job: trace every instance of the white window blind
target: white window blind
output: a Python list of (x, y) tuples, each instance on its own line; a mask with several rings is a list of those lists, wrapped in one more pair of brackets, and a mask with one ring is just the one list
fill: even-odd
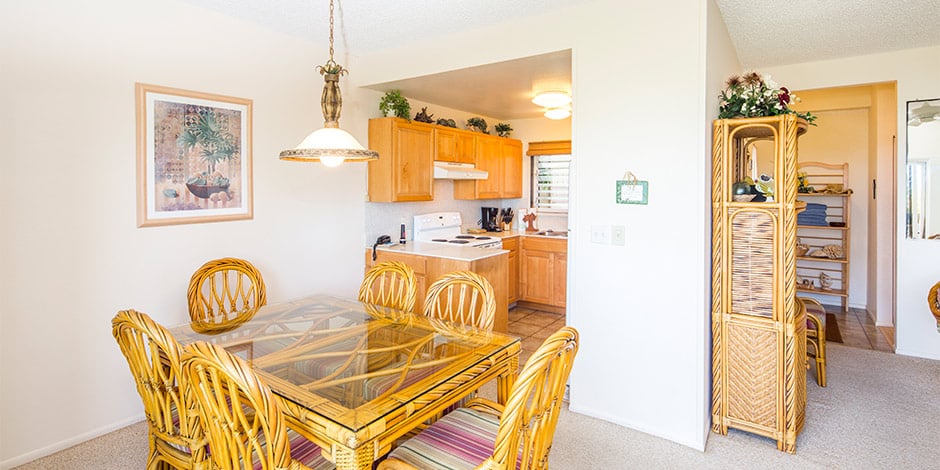
[(569, 186), (569, 172), (571, 157), (570, 155), (538, 155), (532, 157), (532, 180), (533, 184), (532, 193), (532, 206), (540, 211), (551, 212), (567, 212), (568, 208)]

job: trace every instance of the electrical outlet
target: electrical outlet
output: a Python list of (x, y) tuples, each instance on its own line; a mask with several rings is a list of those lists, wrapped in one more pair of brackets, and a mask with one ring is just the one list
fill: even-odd
[(619, 225), (612, 225), (611, 228), (611, 245), (625, 246), (625, 226)]
[(609, 244), (610, 237), (610, 233), (609, 226), (591, 226), (591, 242), (597, 244)]

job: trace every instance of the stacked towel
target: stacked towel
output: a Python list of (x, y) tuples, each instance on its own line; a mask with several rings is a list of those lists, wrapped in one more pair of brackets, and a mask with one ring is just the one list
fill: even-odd
[(826, 213), (827, 207), (825, 204), (813, 203), (807, 203), (806, 208), (804, 211), (798, 214), (798, 225), (828, 226), (826, 219)]

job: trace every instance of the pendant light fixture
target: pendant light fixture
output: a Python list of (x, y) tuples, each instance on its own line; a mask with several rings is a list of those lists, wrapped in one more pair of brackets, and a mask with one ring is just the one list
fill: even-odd
[(336, 167), (344, 161), (365, 161), (378, 159), (378, 153), (365, 148), (349, 133), (339, 128), (339, 121), (342, 105), (342, 100), (338, 79), (349, 71), (334, 61), (334, 42), (333, 38), (334, 26), (334, 1), (330, 0), (329, 33), (329, 60), (317, 69), (323, 76), (325, 82), (321, 98), (321, 105), (324, 117), (324, 127), (309, 134), (296, 148), (280, 152), (280, 159), (285, 160), (313, 162), (318, 161), (329, 167)]

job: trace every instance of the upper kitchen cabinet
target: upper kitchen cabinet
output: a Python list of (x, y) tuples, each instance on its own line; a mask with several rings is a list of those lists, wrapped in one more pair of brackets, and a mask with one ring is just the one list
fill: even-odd
[(488, 178), (484, 180), (466, 180), (454, 182), (454, 199), (491, 199), (518, 198), (522, 196), (522, 143), (518, 140), (485, 135), (477, 135), (475, 147), (475, 164), (477, 168), (488, 172)]
[(436, 143), (436, 154), (433, 160), (440, 161), (462, 163), (474, 163), (475, 159), (475, 136), (467, 132), (451, 129), (438, 127), (434, 130)]
[(501, 187), (502, 198), (521, 198), (523, 187), (523, 170), (522, 147), (521, 141), (513, 139), (500, 139), (500, 151), (502, 162)]
[(434, 134), (434, 127), (426, 124), (414, 123), (398, 118), (378, 118), (369, 120), (369, 148), (379, 153), (379, 159), (368, 162), (368, 197), (371, 202), (428, 201), (433, 199), (433, 161), (435, 149)]

